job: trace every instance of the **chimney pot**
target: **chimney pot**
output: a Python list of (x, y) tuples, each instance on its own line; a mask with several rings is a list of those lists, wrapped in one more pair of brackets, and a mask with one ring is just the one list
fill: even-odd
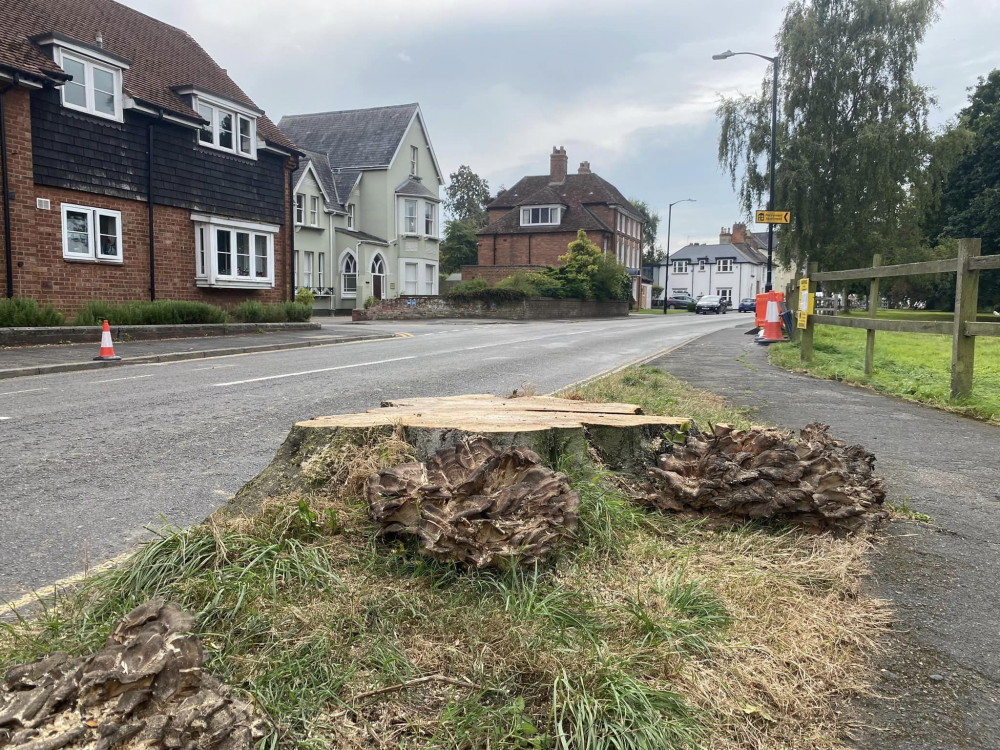
[(578, 169), (578, 174), (590, 174), (591, 172), (590, 165), (590, 161), (582, 161)]

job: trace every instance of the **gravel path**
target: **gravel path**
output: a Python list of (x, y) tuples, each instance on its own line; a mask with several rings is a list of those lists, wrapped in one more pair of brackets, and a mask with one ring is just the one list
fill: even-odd
[(873, 576), (866, 585), (870, 594), (891, 601), (896, 615), (879, 664), (878, 696), (860, 701), (850, 708), (857, 722), (846, 741), (853, 747), (886, 750), (926, 750), (941, 748), (1000, 748), (1000, 496), (1000, 428), (841, 384), (789, 373), (768, 365), (766, 351), (738, 328), (710, 334), (652, 363), (691, 383), (754, 409), (762, 420), (797, 429), (814, 420), (830, 424), (832, 434), (850, 443), (860, 443), (877, 455), (876, 471), (886, 477), (890, 503), (908, 502), (913, 510), (931, 516), (931, 523), (908, 521), (892, 522), (872, 559)]

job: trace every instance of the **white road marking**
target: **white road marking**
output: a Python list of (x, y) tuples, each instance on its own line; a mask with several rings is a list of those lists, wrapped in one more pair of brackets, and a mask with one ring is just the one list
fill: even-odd
[(7, 392), (0, 393), (0, 396), (7, 395), (12, 395), (32, 392), (45, 391), (49, 388), (32, 388), (34, 389), (29, 389)]
[(153, 377), (152, 373), (146, 375), (130, 376), (126, 377), (116, 378), (97, 381), (93, 381), (96, 384), (112, 382)]
[(213, 384), (216, 387), (221, 387), (293, 377), (340, 370), (361, 367), (371, 366), (393, 362), (417, 358), (417, 355), (411, 356), (394, 358), (377, 361), (352, 364), (277, 375), (254, 378)]
[(12, 418), (10, 417), (4, 416), (0, 416), (0, 421), (10, 420)]

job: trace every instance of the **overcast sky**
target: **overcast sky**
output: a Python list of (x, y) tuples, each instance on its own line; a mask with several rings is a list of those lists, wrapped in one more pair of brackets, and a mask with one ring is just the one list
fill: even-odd
[[(661, 245), (666, 243), (667, 204), (685, 197), (698, 200), (674, 206), (671, 250), (691, 241), (717, 241), (719, 227), (741, 219), (733, 190), (716, 161), (718, 129), (714, 114), (719, 95), (755, 91), (768, 70), (764, 61), (748, 56), (713, 62), (711, 54), (728, 49), (772, 54), (784, 0), (709, 0), (683, 3), (658, 0), (509, 0), (501, 3), (476, 0), (380, 0), (275, 2), (271, 0), (125, 0), (129, 5), (190, 33), (275, 122), (289, 114), (419, 102), (445, 177), (463, 163), (487, 179), (493, 192), (525, 175), (547, 173), (552, 146), (565, 145), (573, 171), (583, 159), (627, 196), (643, 199), (661, 214)], [(922, 47), (916, 75), (939, 99), (931, 124), (942, 125), (965, 104), (968, 86), (1000, 64), (1000, 0), (946, 0)]]

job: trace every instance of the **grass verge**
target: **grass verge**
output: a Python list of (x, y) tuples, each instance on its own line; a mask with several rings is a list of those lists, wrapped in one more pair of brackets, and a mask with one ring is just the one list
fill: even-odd
[[(256, 515), (164, 532), (119, 566), (40, 606), (38, 617), (0, 625), (0, 669), (56, 649), (82, 654), (100, 646), (116, 618), (150, 596), (164, 596), (195, 612), (213, 673), (249, 696), (272, 716), (276, 726), (264, 748), (526, 748), (579, 749), (836, 747), (844, 723), (836, 702), (865, 688), (867, 658), (884, 622), (883, 608), (859, 593), (866, 539), (839, 540), (751, 524), (725, 528), (647, 512), (619, 491), (617, 481), (593, 468), (576, 469), (570, 480), (583, 496), (577, 544), (549, 565), (505, 572), (470, 572), (422, 559), (411, 546), (378, 541), (358, 491), (358, 467), (376, 468), (399, 460), (401, 446), (388, 442), (338, 456), (335, 450), (311, 468), (319, 480), (314, 493), (271, 499)], [(583, 388), (584, 397), (638, 402), (647, 410), (746, 424), (748, 415), (649, 367), (627, 370)]]
[(814, 352), (812, 364), (805, 366), (800, 362), (799, 342), (777, 344), (770, 346), (770, 361), (774, 364), (792, 370), (806, 372), (817, 377), (842, 381), (870, 387), (879, 392), (957, 412), (978, 419), (1000, 424), (1000, 339), (983, 337), (977, 340), (972, 396), (955, 402), (950, 399), (951, 337), (935, 334), (876, 332), (874, 369), (871, 377), (864, 374), (864, 355), (866, 335), (864, 330), (817, 325), (814, 336)]

